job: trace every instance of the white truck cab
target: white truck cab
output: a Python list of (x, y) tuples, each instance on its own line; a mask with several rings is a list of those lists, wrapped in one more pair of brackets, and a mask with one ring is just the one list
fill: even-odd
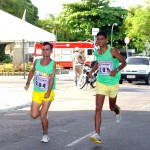
[(131, 56), (133, 57), (128, 57), (126, 60), (127, 64), (125, 68), (121, 71), (121, 77), (120, 84), (122, 84), (123, 80), (127, 80), (130, 83), (132, 83), (132, 81), (145, 81), (145, 84), (148, 85), (149, 85), (150, 81), (150, 57), (140, 56)]

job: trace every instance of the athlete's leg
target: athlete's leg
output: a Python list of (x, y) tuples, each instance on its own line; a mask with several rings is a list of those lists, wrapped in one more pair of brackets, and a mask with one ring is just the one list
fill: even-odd
[(116, 108), (116, 102), (117, 96), (113, 98), (109, 97), (109, 106), (111, 111), (114, 111)]
[(115, 112), (117, 115), (119, 112), (119, 108), (116, 104), (118, 91), (119, 89), (119, 84), (117, 84), (113, 86), (110, 88), (109, 98), (109, 102), (110, 110)]
[(115, 104), (117, 103), (116, 102), (117, 96), (115, 98), (111, 98), (109, 97), (110, 110), (115, 112), (116, 116), (116, 123), (119, 123), (121, 120), (121, 110), (119, 106)]
[(119, 108), (116, 104), (117, 96), (113, 98), (109, 97), (109, 102), (110, 110), (115, 112), (117, 115), (119, 112)]
[(95, 129), (96, 133), (100, 134), (101, 120), (101, 114), (102, 110), (105, 97), (105, 95), (96, 94), (96, 103), (95, 118)]
[(40, 116), (40, 106), (42, 105), (36, 102), (32, 101), (31, 108), (30, 115), (32, 119), (35, 119)]
[(48, 133), (48, 122), (47, 113), (51, 103), (51, 101), (44, 101), (43, 100), (42, 105), (40, 116), (43, 130), (43, 133), (46, 134)]

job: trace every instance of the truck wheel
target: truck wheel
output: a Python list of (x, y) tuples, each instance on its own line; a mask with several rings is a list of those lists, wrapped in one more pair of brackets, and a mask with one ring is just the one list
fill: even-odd
[(145, 84), (148, 85), (149, 85), (150, 81), (150, 73), (145, 81)]

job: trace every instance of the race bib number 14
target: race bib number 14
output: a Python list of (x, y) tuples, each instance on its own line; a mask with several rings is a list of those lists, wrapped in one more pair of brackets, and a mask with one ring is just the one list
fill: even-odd
[(49, 81), (50, 79), (47, 74), (39, 73), (41, 72), (36, 71), (34, 77), (35, 77), (34, 86), (40, 89), (47, 90), (48, 88)]
[(111, 61), (99, 61), (98, 64), (99, 73), (102, 75), (108, 75), (111, 73), (109, 72), (113, 70), (112, 63)]

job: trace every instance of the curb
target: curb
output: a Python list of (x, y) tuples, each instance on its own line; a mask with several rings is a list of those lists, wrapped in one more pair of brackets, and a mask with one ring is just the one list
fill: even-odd
[(31, 102), (29, 102), (18, 106), (8, 107), (10, 108), (5, 108), (0, 110), (0, 114), (4, 113), (13, 112), (13, 111), (21, 109), (26, 107), (30, 107), (31, 106)]

